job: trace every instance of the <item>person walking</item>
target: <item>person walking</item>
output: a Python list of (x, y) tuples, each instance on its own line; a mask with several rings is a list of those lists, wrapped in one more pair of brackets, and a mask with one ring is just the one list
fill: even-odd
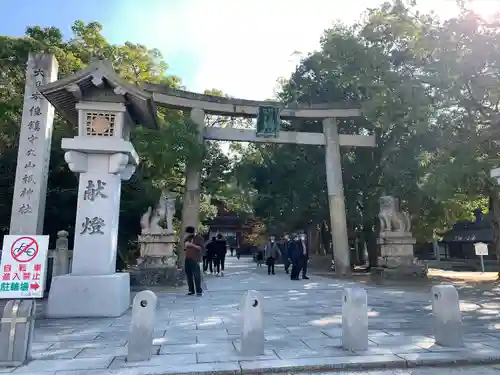
[(209, 242), (210, 241), (206, 241), (204, 244), (202, 251), (202, 273), (205, 274), (206, 274), (206, 267), (205, 267), (207, 263), (207, 246)]
[(290, 244), (290, 251), (289, 249), (292, 267), (290, 275), (290, 279), (293, 280), (299, 280), (300, 267), (301, 253), (300, 243), (299, 236), (296, 234), (293, 235), (293, 240)]
[(296, 275), (298, 279), (299, 273), (301, 270), (302, 272), (302, 279), (307, 280), (310, 278), (307, 275), (307, 269), (309, 257), (309, 251), (308, 247), (306, 243), (306, 238), (305, 234), (300, 234), (299, 239), (299, 247), (300, 251), (299, 260), (300, 271), (298, 271)]
[(201, 275), (199, 264), (201, 258), (202, 250), (204, 243), (203, 238), (195, 233), (195, 228), (191, 226), (188, 226), (185, 231), (184, 249), (185, 253), (185, 262), (184, 266), (189, 290), (188, 295), (193, 295), (202, 296)]
[(213, 273), (213, 266), (216, 248), (216, 238), (214, 235), (211, 240), (206, 246), (206, 258), (204, 258), (204, 272), (206, 273), (208, 269), (212, 275)]
[(286, 274), (289, 274), (289, 270), (291, 263), (290, 249), (291, 245), (289, 234), (284, 236), (283, 249), (283, 257), (284, 267)]
[(217, 266), (217, 276), (224, 276), (225, 260), (225, 258), (227, 250), (227, 243), (226, 241), (221, 234), (218, 234), (216, 239), (216, 243), (215, 248), (216, 248)]
[(264, 251), (265, 249), (265, 255), (266, 261), (268, 268), (268, 275), (275, 275), (275, 262), (281, 255), (281, 253), (278, 246), (275, 241), (275, 236), (270, 236), (269, 241), (266, 245)]
[(258, 247), (256, 251), (256, 256), (257, 268), (263, 267), (262, 266), (264, 258), (264, 252), (262, 248), (260, 247)]

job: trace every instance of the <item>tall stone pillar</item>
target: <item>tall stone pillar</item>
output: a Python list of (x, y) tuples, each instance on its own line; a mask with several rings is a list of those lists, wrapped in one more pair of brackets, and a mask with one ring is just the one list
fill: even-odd
[(43, 227), (47, 189), (47, 184), (54, 114), (54, 107), (38, 92), (38, 87), (57, 80), (58, 66), (57, 61), (53, 55), (31, 54), (30, 52), (27, 64), (23, 111), (22, 115), (14, 191), (11, 211), (10, 234), (27, 234), (32, 235), (43, 234)]
[[(182, 230), (180, 234), (181, 242), (180, 250), (178, 256), (179, 267), (183, 267), (184, 261), (184, 251), (182, 241), (186, 227), (191, 226), (197, 228), (200, 216), (200, 203), (201, 181), (201, 161), (192, 159), (188, 161), (185, 173), (186, 182), (185, 183), (186, 188), (185, 189), (182, 211)], [(190, 120), (195, 124), (198, 131), (197, 135), (199, 144), (203, 145), (203, 134), (205, 123), (205, 112), (201, 109), (193, 108), (190, 113)]]
[(71, 171), (79, 174), (77, 213), (75, 228), (75, 235), (71, 273), (53, 278), (48, 302), (47, 315), (51, 317), (114, 317), (122, 315), (130, 306), (130, 282), (128, 273), (115, 273), (116, 267), (117, 246), (121, 185), (121, 180), (129, 180), (140, 160), (129, 138), (131, 125), (124, 103), (89, 102), (81, 101), (76, 105), (79, 117), (79, 135), (73, 138), (62, 139), (62, 148), (66, 150), (65, 159)]
[(323, 130), (325, 137), (325, 158), (328, 198), (329, 204), (330, 222), (333, 245), (336, 275), (342, 276), (350, 274), (350, 258), (346, 219), (345, 202), (343, 186), (340, 148), (337, 121), (333, 118), (328, 118), (323, 120)]

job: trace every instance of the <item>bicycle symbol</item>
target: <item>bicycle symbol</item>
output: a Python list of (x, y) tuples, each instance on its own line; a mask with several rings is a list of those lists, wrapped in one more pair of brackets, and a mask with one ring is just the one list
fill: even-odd
[(13, 260), (24, 263), (29, 262), (34, 259), (37, 255), (39, 250), (39, 246), (35, 239), (30, 237), (26, 236), (17, 239), (11, 246), (11, 253)]
[(31, 257), (35, 255), (36, 249), (33, 245), (34, 244), (29, 244), (23, 243), (25, 244), (21, 244), (20, 246), (13, 249), (13, 255), (17, 257), (18, 256), (25, 254), (26, 256)]

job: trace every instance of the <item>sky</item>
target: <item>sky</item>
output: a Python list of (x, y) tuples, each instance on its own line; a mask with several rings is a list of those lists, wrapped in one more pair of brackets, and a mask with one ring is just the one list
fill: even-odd
[[(127, 41), (143, 44), (151, 48), (159, 48), (170, 68), (168, 73), (180, 76), (186, 89), (200, 93), (207, 89), (220, 89), (230, 96), (258, 100), (273, 98), (277, 79), (289, 76), (298, 61), (297, 52), (305, 54), (318, 48), (322, 32), (337, 20), (349, 23), (356, 22), (366, 8), (378, 6), (383, 0), (358, 0), (347, 2), (336, 0), (86, 0), (44, 0), (39, 7), (31, 0), (0, 0), (0, 35), (22, 36), (27, 26), (35, 25), (59, 27), (67, 38), (71, 38), (71, 25), (77, 19), (100, 22), (103, 26), (103, 34), (112, 43), (121, 44)], [(434, 10), (442, 19), (454, 16), (457, 11), (454, 0), (418, 0), (419, 8), (424, 11)], [(500, 0), (469, 0), (471, 8), (485, 15), (500, 11)]]

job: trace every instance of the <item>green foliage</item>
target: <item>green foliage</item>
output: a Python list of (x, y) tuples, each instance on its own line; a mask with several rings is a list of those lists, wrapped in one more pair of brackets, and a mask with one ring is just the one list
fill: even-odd
[[(325, 32), (321, 40), (321, 49), (304, 57), (288, 80), (282, 80), (278, 98), (285, 103), (325, 103), (356, 101), (362, 103), (364, 119), (347, 119), (339, 123), (340, 134), (375, 134), (377, 142), (376, 149), (342, 148), (342, 168), (349, 233), (361, 230), (366, 234), (374, 230), (378, 211), (378, 199), (383, 193), (400, 197), (402, 206), (411, 213), (414, 233), (420, 241), (430, 240), (435, 232), (449, 228), (454, 221), (470, 217), (473, 208), (488, 206), (488, 197), (496, 199), (498, 189), (488, 176), (491, 168), (499, 163), (499, 146), (491, 140), (492, 124), (496, 121), (500, 96), (500, 43), (498, 22), (489, 23), (470, 12), (464, 11), (457, 17), (441, 24), (434, 16), (420, 13), (414, 8), (415, 3), (396, 0), (368, 10), (357, 24), (350, 26), (338, 23)], [(256, 215), (264, 220), (269, 228), (302, 229), (329, 225), (325, 175), (324, 152), (321, 148), (290, 145), (255, 145), (246, 149), (236, 168), (239, 183), (253, 188), (259, 193), (255, 205)], [(310, 121), (295, 121), (281, 125), (286, 129), (319, 132), (322, 124)]]
[[(63, 78), (83, 68), (95, 59), (109, 59), (117, 73), (131, 83), (138, 84), (147, 82), (165, 84), (175, 88), (180, 88), (180, 78), (166, 75), (168, 67), (159, 51), (142, 45), (127, 42), (123, 45), (112, 45), (102, 35), (102, 26), (96, 22), (86, 23), (77, 20), (72, 26), (73, 36), (69, 41), (65, 41), (60, 30), (54, 27), (44, 28), (37, 26), (28, 27), (24, 38), (0, 37), (0, 163), (2, 170), (0, 177), (0, 228), (4, 233), (8, 233), (21, 115), (22, 110), (26, 63), (29, 52), (54, 53), (59, 63), (59, 77)], [(140, 217), (147, 207), (156, 203), (162, 190), (167, 188), (180, 193), (180, 205), (184, 186), (184, 170), (188, 157), (200, 158), (206, 153), (203, 166), (203, 188), (208, 195), (216, 191), (224, 181), (218, 175), (229, 168), (229, 160), (216, 146), (210, 145), (205, 151), (196, 144), (196, 129), (183, 112), (160, 109), (158, 114), (160, 121), (159, 130), (151, 130), (139, 126), (132, 132), (131, 139), (141, 158), (141, 163), (131, 180), (122, 186), (119, 241), (121, 253), (126, 259), (133, 259), (127, 255), (135, 251), (134, 241), (140, 230), (139, 223)], [(74, 128), (56, 115), (52, 145), (45, 222), (45, 231), (54, 240), (56, 231), (63, 229), (74, 230), (77, 189), (77, 176), (69, 171), (64, 160), (64, 153), (60, 148), (61, 138), (74, 136)], [(214, 207), (204, 198), (201, 211), (208, 217), (215, 215)], [(181, 210), (177, 209), (177, 224)]]
[[(498, 137), (500, 93), (500, 46), (498, 22), (489, 22), (465, 10), (456, 18), (441, 23), (435, 16), (418, 12), (413, 1), (395, 0), (367, 10), (358, 23), (350, 26), (338, 22), (323, 33), (319, 50), (304, 57), (289, 78), (281, 80), (277, 98), (285, 104), (308, 103), (359, 102), (365, 117), (339, 120), (341, 134), (374, 134), (377, 142), (377, 148), (342, 148), (342, 169), (349, 232), (351, 236), (360, 235), (368, 244), (370, 253), (374, 254), (374, 240), (380, 195), (389, 194), (400, 197), (402, 206), (412, 215), (413, 231), (419, 241), (429, 241), (435, 234), (449, 228), (456, 220), (470, 218), (472, 210), (479, 206), (490, 209), (496, 226), (500, 227), (499, 187), (489, 176), (489, 170), (500, 163), (500, 145), (492, 139)], [(159, 109), (160, 127), (157, 131), (137, 126), (131, 138), (141, 157), (141, 164), (131, 181), (123, 186), (120, 242), (123, 249), (136, 238), (141, 213), (156, 201), (161, 190), (168, 188), (182, 194), (184, 183), (184, 171), (188, 158), (196, 158), (202, 162), (202, 221), (217, 214), (211, 198), (226, 202), (228, 209), (257, 218), (252, 243), (260, 242), (266, 232), (281, 233), (300, 229), (322, 231), (318, 236), (327, 250), (329, 222), (323, 147), (268, 144), (241, 145), (231, 144), (230, 149), (237, 157), (225, 155), (219, 142), (207, 142), (202, 150), (196, 143), (196, 129), (183, 112)], [(59, 61), (60, 78), (84, 67), (94, 59), (108, 58), (118, 73), (131, 83), (153, 82), (181, 88), (180, 78), (167, 75), (168, 67), (158, 50), (137, 44), (112, 45), (104, 38), (100, 23), (76, 21), (73, 26), (73, 37), (66, 42), (57, 28), (28, 27), (25, 38), (0, 37), (0, 228), (6, 233), (8, 227), (24, 86), (25, 65), (29, 51), (54, 53)], [(73, 226), (76, 206), (76, 178), (67, 168), (59, 146), (61, 138), (74, 135), (74, 129), (56, 116), (50, 169), (46, 221), (46, 233)], [(206, 126), (249, 128), (251, 121), (217, 116), (206, 116)], [(282, 130), (322, 132), (320, 121), (283, 121)], [(227, 97), (221, 90), (210, 89), (204, 94)], [(497, 250), (500, 254), (500, 240), (496, 237)]]

